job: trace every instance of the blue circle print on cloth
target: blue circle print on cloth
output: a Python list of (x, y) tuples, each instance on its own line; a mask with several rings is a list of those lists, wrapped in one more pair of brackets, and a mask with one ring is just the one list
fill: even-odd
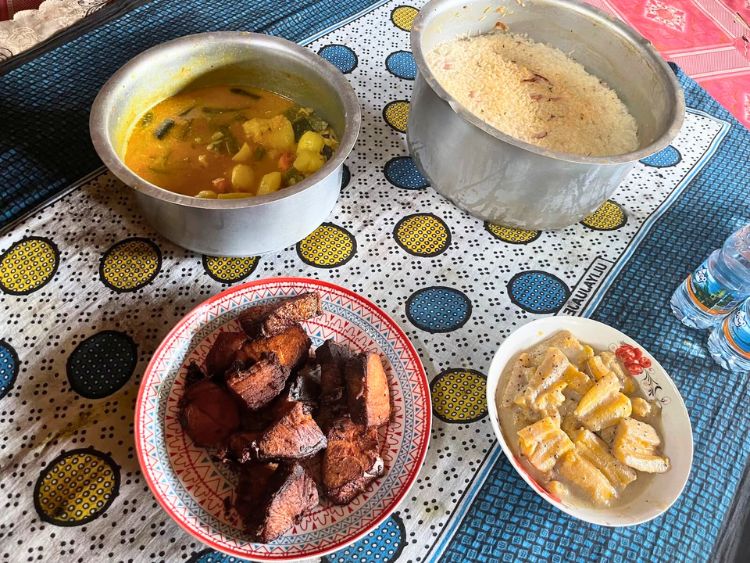
[(318, 54), (338, 68), (344, 73), (350, 73), (357, 67), (358, 59), (354, 51), (345, 45), (333, 44), (324, 46), (319, 50)]
[(394, 75), (400, 78), (410, 80), (414, 80), (416, 76), (417, 70), (416, 64), (412, 53), (407, 51), (397, 51), (390, 54), (386, 59), (386, 68)]
[(543, 314), (557, 312), (570, 296), (570, 290), (564, 282), (550, 273), (541, 271), (528, 271), (514, 275), (508, 285), (508, 291), (511, 301), (528, 312)]
[(81, 342), (70, 355), (67, 362), (67, 375), (72, 388), (82, 396), (91, 399), (97, 399), (105, 397), (119, 390), (130, 378), (135, 368), (137, 361), (137, 347), (133, 340), (125, 333), (114, 331), (103, 331), (92, 336)]
[(393, 158), (386, 163), (384, 169), (385, 176), (390, 183), (399, 188), (413, 190), (423, 189), (429, 186), (427, 179), (420, 173), (411, 157), (407, 156), (401, 156)]
[(668, 147), (640, 161), (643, 164), (651, 167), (662, 168), (671, 167), (676, 165), (683, 159), (681, 154), (674, 146), (670, 145)]
[(248, 560), (239, 558), (234, 556), (218, 552), (212, 549), (208, 548), (195, 553), (191, 556), (187, 563), (250, 563)]
[(393, 514), (375, 529), (359, 540), (351, 545), (325, 557), (320, 560), (325, 563), (389, 563), (397, 560), (406, 544), (405, 529), (399, 514)]
[(410, 296), (406, 303), (406, 315), (410, 322), (420, 329), (432, 333), (450, 332), (463, 326), (471, 316), (472, 306), (471, 302), (465, 294), (458, 290), (446, 287), (430, 287), (419, 290)]
[(3, 340), (0, 340), (0, 398), (4, 397), (11, 389), (17, 377), (19, 369), (19, 360), (16, 352), (10, 344)]

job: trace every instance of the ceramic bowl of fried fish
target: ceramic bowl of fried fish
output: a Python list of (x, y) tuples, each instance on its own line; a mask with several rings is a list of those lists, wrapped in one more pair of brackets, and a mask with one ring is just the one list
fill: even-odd
[(230, 555), (257, 560), (299, 559), (324, 555), (348, 545), (378, 525), (397, 507), (417, 476), (427, 450), (431, 416), (428, 380), (415, 350), (399, 326), (375, 305), (346, 289), (325, 282), (294, 278), (277, 278), (238, 285), (206, 301), (190, 313), (165, 337), (146, 370), (137, 403), (135, 422), (136, 445), (142, 470), (156, 499), (181, 527), (208, 545)]

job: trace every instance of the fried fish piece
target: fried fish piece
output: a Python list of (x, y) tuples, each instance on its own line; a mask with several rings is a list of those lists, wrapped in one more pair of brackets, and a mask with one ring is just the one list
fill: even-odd
[(237, 486), (235, 490), (235, 508), (244, 521), (251, 521), (253, 517), (257, 518), (258, 508), (266, 499), (268, 492), (268, 487), (279, 467), (279, 463), (265, 463), (253, 461), (240, 467)]
[(187, 387), (180, 403), (180, 422), (184, 430), (197, 446), (208, 447), (220, 447), (224, 445), (229, 436), (239, 428), (240, 419), (238, 406), (233, 397), (224, 389), (210, 380), (202, 380)]
[(290, 373), (288, 368), (280, 364), (277, 356), (272, 353), (266, 353), (258, 358), (257, 362), (246, 368), (236, 368), (227, 373), (226, 385), (231, 392), (244, 402), (247, 408), (251, 410), (257, 410), (267, 405), (282, 392)]
[(328, 445), (325, 451), (323, 462), (323, 485), (327, 497), (335, 504), (347, 504), (359, 494), (374, 480), (384, 473), (384, 462), (380, 456), (376, 428), (367, 429), (353, 422), (349, 417), (345, 416), (335, 420), (327, 436)]
[(346, 363), (353, 357), (353, 353), (348, 347), (338, 344), (332, 340), (326, 340), (315, 352), (316, 358), (320, 365), (321, 371), (320, 378), (321, 390), (321, 394), (325, 396), (334, 394), (343, 388), (345, 383), (344, 376), (344, 371)]
[(354, 357), (351, 350), (345, 346), (339, 345), (332, 340), (328, 340), (316, 350), (316, 358), (320, 365), (320, 407), (317, 419), (320, 426), (324, 431), (328, 430), (335, 419), (345, 414), (347, 409), (345, 395), (345, 368), (348, 361)]
[(390, 395), (387, 378), (380, 356), (376, 353), (370, 352), (353, 357), (346, 365), (345, 377), (348, 407), (352, 420), (356, 423), (361, 424), (368, 428), (373, 428), (381, 426), (389, 421), (391, 412), (390, 401)]
[(314, 455), (321, 450), (326, 447), (326, 437), (316, 423), (305, 406), (300, 402), (295, 402), (285, 414), (265, 431), (257, 442), (256, 451), (259, 460), (293, 460), (306, 458)]
[(321, 391), (320, 384), (320, 368), (317, 364), (311, 365), (308, 364), (300, 370), (288, 382), (287, 396), (289, 401), (299, 401), (306, 405), (311, 411), (315, 411), (319, 405)]
[(221, 332), (217, 337), (205, 359), (205, 363), (206, 371), (210, 377), (222, 378), (235, 360), (238, 353), (247, 340), (246, 335), (241, 332)]
[(277, 302), (267, 304), (257, 305), (243, 311), (237, 319), (243, 331), (251, 338), (257, 338), (263, 336), (262, 330), (264, 319), (280, 304)]
[(252, 338), (263, 336), (272, 336), (298, 323), (323, 314), (320, 299), (320, 295), (316, 292), (308, 292), (278, 301), (278, 302), (255, 307), (242, 314), (239, 319), (242, 328)]
[(303, 364), (307, 359), (311, 342), (303, 328), (298, 324), (294, 324), (274, 336), (253, 340), (243, 345), (242, 351), (247, 360), (253, 362), (258, 362), (264, 354), (272, 353), (276, 355), (281, 366), (291, 370), (296, 368)]
[(282, 535), (304, 515), (318, 505), (319, 497), (315, 482), (298, 462), (287, 466), (280, 466), (271, 473), (272, 466), (266, 466), (252, 473), (243, 473), (238, 486), (236, 507), (250, 533), (263, 543), (269, 543)]
[(298, 462), (313, 479), (318, 487), (319, 494), (324, 494), (323, 481), (323, 461), (325, 453), (325, 450), (321, 450), (316, 454), (310, 457), (298, 460)]

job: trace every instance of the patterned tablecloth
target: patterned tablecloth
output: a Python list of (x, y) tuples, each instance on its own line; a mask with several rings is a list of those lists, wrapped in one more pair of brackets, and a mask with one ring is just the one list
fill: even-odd
[[(287, 274), (331, 280), (370, 298), (397, 320), (415, 344), (432, 382), (434, 426), (428, 459), (412, 492), (394, 515), (358, 543), (327, 558), (331, 561), (518, 560), (706, 560), (716, 553), (726, 524), (735, 517), (733, 500), (750, 453), (750, 384), (746, 376), (716, 369), (703, 349), (704, 334), (683, 328), (668, 312), (668, 297), (685, 274), (739, 225), (749, 220), (750, 134), (696, 84), (679, 71), (688, 107), (684, 129), (670, 147), (639, 164), (608, 203), (581, 223), (556, 232), (525, 231), (483, 223), (453, 207), (426, 184), (406, 152), (404, 133), (415, 66), (409, 50), (408, 30), (421, 2), (310, 0), (280, 9), (272, 0), (257, 1), (238, 11), (236, 3), (154, 0), (0, 76), (3, 124), (0, 130), (0, 183), (4, 228), (0, 237), (0, 444), (0, 552), (3, 561), (69, 560), (74, 561), (229, 561), (193, 541), (158, 508), (140, 473), (133, 446), (133, 410), (140, 377), (151, 354), (171, 326), (198, 302), (239, 281)], [(158, 237), (140, 217), (130, 192), (99, 166), (87, 137), (86, 112), (98, 88), (117, 67), (142, 49), (169, 38), (207, 29), (253, 29), (297, 39), (341, 68), (357, 91), (363, 108), (363, 126), (357, 146), (348, 160), (341, 199), (328, 221), (300, 244), (273, 255), (235, 259), (194, 255)], [(591, 316), (619, 328), (645, 344), (672, 374), (691, 413), (695, 442), (694, 469), (684, 494), (668, 513), (650, 523), (627, 529), (604, 529), (578, 522), (547, 505), (514, 473), (497, 446), (488, 420), (484, 396), (486, 371), (497, 345), (514, 329), (534, 317), (557, 313)]]

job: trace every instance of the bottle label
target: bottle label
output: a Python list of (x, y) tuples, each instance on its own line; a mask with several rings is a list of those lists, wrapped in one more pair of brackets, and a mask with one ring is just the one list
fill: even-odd
[(687, 293), (693, 303), (701, 310), (712, 315), (720, 315), (727, 314), (732, 311), (739, 301), (733, 293), (724, 287), (710, 274), (706, 260), (688, 277), (686, 282)]
[(738, 354), (744, 358), (750, 359), (750, 329), (749, 320), (744, 308), (740, 308), (733, 314), (725, 319), (723, 323), (723, 331), (728, 345)]

